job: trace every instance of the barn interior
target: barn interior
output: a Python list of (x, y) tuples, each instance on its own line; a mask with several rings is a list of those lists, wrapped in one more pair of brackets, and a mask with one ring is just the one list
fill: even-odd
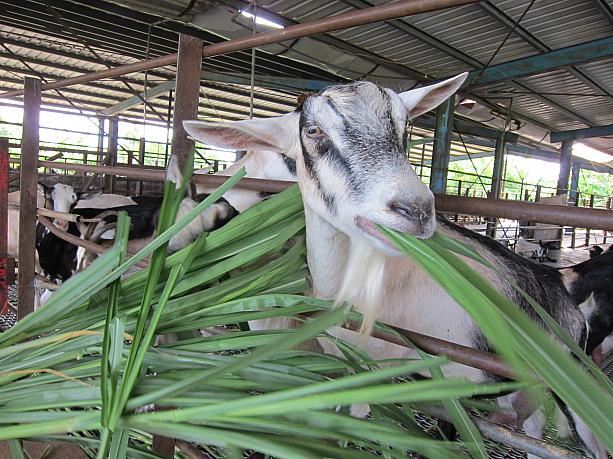
[[(193, 164), (206, 178), (222, 172), (244, 156), (244, 151), (219, 149), (190, 139), (182, 127), (182, 120), (233, 121), (276, 116), (296, 111), (301, 97), (333, 85), (364, 79), (400, 92), (467, 72), (468, 78), (457, 94), (431, 112), (409, 121), (407, 156), (417, 175), (435, 192), (437, 209), (455, 222), (493, 238), (532, 261), (559, 267), (587, 260), (594, 245), (609, 247), (613, 222), (613, 0), (403, 0), (391, 3), (369, 0), (253, 0), (0, 0), (0, 139), (0, 159), (4, 160), (0, 204), (6, 216), (7, 193), (19, 190), (35, 196), (36, 183), (69, 185), (79, 192), (94, 191), (136, 197), (158, 197), (163, 195), (165, 171), (171, 157), (188, 158), (193, 150)], [(18, 270), (2, 244), (0, 258), (6, 260), (0, 287), (3, 312), (22, 319), (35, 310), (35, 287), (53, 282), (35, 276), (35, 230), (26, 241), (20, 239)], [(265, 193), (282, 191), (288, 184), (268, 180), (244, 186)], [(385, 11), (394, 3), (413, 8), (410, 13)], [(6, 244), (7, 219), (0, 222), (0, 243)], [(25, 208), (36, 227), (36, 202)], [(525, 457), (510, 448), (496, 457)], [(576, 451), (564, 456), (555, 448), (552, 457), (582, 457)]]

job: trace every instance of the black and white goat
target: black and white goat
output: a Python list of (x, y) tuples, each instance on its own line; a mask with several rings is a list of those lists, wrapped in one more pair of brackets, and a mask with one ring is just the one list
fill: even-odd
[[(58, 212), (69, 212), (76, 202), (78, 198), (77, 194), (72, 186), (57, 183), (51, 187), (40, 184), (38, 185), (37, 194), (37, 208), (46, 208)], [(20, 191), (9, 193), (8, 200), (9, 204), (8, 215), (8, 257), (19, 259), (19, 217)], [(67, 226), (66, 222), (59, 220), (54, 220), (54, 225), (61, 229), (65, 230)]]
[[(585, 326), (583, 315), (564, 285), (562, 274), (554, 269), (525, 260), (494, 241), (436, 217), (433, 194), (412, 169), (407, 158), (407, 124), (409, 120), (433, 109), (455, 92), (465, 80), (466, 73), (445, 81), (398, 94), (393, 91), (365, 81), (328, 88), (308, 98), (297, 111), (275, 118), (216, 123), (190, 121), (183, 125), (192, 137), (214, 146), (240, 150), (263, 150), (281, 153), (294, 160), (304, 202), (307, 234), (308, 262), (312, 280), (312, 293), (316, 297), (350, 303), (364, 315), (366, 330), (377, 320), (478, 349), (491, 350), (488, 342), (467, 313), (433, 280), (410, 259), (402, 256), (376, 229), (375, 223), (421, 238), (430, 238), (437, 227), (446, 234), (469, 245), (496, 268), (490, 270), (471, 260), (466, 260), (538, 322), (539, 318), (522, 296), (517, 293), (499, 273), (505, 273), (540, 303), (578, 343), (584, 338)], [(363, 348), (375, 359), (413, 356), (406, 348), (371, 338), (366, 339), (351, 331), (334, 327), (332, 334)], [(452, 363), (445, 370), (447, 374), (464, 375), (475, 381), (492, 380), (492, 374)], [(543, 426), (538, 410), (529, 410), (525, 424), (530, 435), (539, 437)], [(268, 320), (253, 324), (254, 328), (286, 328), (294, 325), (291, 321)], [(319, 343), (327, 352), (338, 352), (333, 343), (323, 338)], [(599, 446), (590, 442), (594, 457), (607, 457)]]
[[(105, 231), (104, 229), (117, 220), (117, 212), (124, 211), (130, 216), (131, 222), (128, 246), (128, 253), (135, 253), (150, 242), (156, 236), (158, 218), (163, 198), (159, 197), (133, 197), (135, 205), (122, 206), (113, 209), (114, 214), (105, 216), (97, 225), (93, 233), (99, 233), (100, 237), (94, 241), (108, 246), (113, 242), (103, 239), (113, 239), (114, 230)], [(168, 252), (173, 253), (193, 242), (200, 234), (220, 228), (237, 215), (238, 211), (222, 197), (193, 220), (169, 241)], [(180, 203), (176, 218), (178, 220), (188, 213), (208, 195), (198, 194), (191, 197), (185, 197)], [(87, 253), (81, 246), (77, 252), (77, 269), (81, 270), (86, 268), (95, 258), (95, 254)], [(74, 209), (75, 213), (92, 218), (99, 214), (99, 210), (87, 209)], [(174, 167), (172, 161), (168, 168)]]
[(613, 251), (612, 246), (605, 250), (598, 246), (594, 246), (600, 248), (593, 252), (598, 253), (582, 263), (560, 270), (567, 288), (570, 293), (583, 312), (588, 323), (588, 331), (585, 349), (587, 354), (592, 356), (596, 362), (600, 361), (605, 355), (613, 350)]

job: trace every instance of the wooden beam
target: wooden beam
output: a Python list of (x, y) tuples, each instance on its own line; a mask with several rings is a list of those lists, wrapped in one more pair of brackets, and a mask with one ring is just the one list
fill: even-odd
[(35, 289), (34, 283), (35, 277), (36, 249), (36, 216), (38, 184), (39, 125), (40, 115), (41, 89), (41, 81), (35, 78), (25, 77), (24, 89), (23, 132), (22, 136), (20, 194), (19, 233), (19, 260), (18, 283), (18, 321), (34, 311)]

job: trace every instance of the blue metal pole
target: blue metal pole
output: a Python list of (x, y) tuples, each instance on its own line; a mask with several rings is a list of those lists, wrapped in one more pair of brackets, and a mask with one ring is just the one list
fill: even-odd
[(432, 156), (430, 182), (430, 188), (435, 193), (446, 193), (447, 174), (449, 165), (454, 106), (455, 96), (451, 96), (438, 107), (436, 116), (435, 133)]
[(506, 151), (506, 141), (503, 133), (496, 141), (496, 146), (494, 159), (493, 172), (491, 186), (491, 193), (490, 197), (494, 199), (499, 199), (502, 185), (502, 174), (504, 163), (504, 159)]
[(568, 189), (569, 177), (570, 169), (571, 165), (572, 155), (573, 140), (569, 140), (562, 143), (561, 153), (560, 158), (560, 168), (558, 181), (557, 186), (557, 195), (567, 193)]
[(578, 194), (578, 186), (579, 176), (581, 168), (581, 164), (577, 162), (573, 161), (572, 164), (571, 175), (569, 196), (569, 200), (568, 204), (573, 206), (576, 201)]

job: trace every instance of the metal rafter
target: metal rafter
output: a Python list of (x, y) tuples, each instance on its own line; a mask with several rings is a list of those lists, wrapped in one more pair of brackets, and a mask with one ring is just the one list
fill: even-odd
[[(85, 2), (72, 3), (61, 0), (54, 0), (54, 5), (65, 13), (77, 16), (73, 21), (80, 26), (74, 26), (80, 34), (95, 40), (98, 45), (114, 52), (123, 54), (140, 60), (146, 48), (146, 31), (149, 25), (157, 21), (159, 17), (142, 14), (110, 3), (104, 3), (105, 9), (100, 9), (99, 3)], [(176, 52), (177, 33), (186, 33), (201, 38), (207, 43), (219, 42), (220, 38), (199, 28), (189, 27), (184, 24), (166, 23), (164, 26), (160, 25), (153, 27), (151, 54), (155, 56)], [(263, 55), (258, 61), (258, 67), (274, 73), (284, 72), (301, 76), (314, 76), (319, 77), (330, 74), (320, 69), (298, 62), (286, 63), (285, 58), (271, 55)], [(214, 57), (209, 63), (215, 62), (219, 65), (233, 66), (235, 71), (241, 71), (248, 67), (249, 58), (245, 52)], [(27, 24), (19, 26), (37, 32), (51, 24), (47, 21), (22, 13)], [(122, 27), (122, 34), (111, 38), (103, 27), (108, 23), (110, 13), (118, 27)], [(26, 8), (30, 6), (39, 6), (35, 3), (29, 2), (21, 5), (13, 5), (27, 12), (36, 12), (36, 16), (49, 15), (43, 10)], [(65, 39), (56, 25), (57, 31), (49, 34)], [(139, 43), (139, 50), (135, 51), (134, 43)]]
[[(547, 52), (553, 50), (518, 23), (517, 24), (503, 11), (494, 5), (489, 1), (485, 1), (478, 4), (482, 9), (509, 29), (515, 27), (514, 32), (533, 47), (541, 52)], [(568, 72), (588, 86), (597, 93), (609, 95), (612, 94), (586, 74), (585, 71), (574, 66), (566, 68)], [(594, 0), (599, 4), (599, 0)]]
[[(65, 30), (87, 49), (94, 57), (98, 63), (108, 68), (112, 67), (109, 63), (96, 52), (90, 45), (88, 41), (83, 38), (70, 26), (66, 22), (58, 11), (49, 4), (48, 0), (44, 0), (47, 10)], [(140, 95), (124, 77), (117, 78), (134, 96), (139, 98), (160, 120), (164, 121), (164, 117), (146, 100), (146, 92), (144, 97)]]
[(558, 111), (574, 121), (579, 121), (591, 127), (596, 125), (594, 121), (588, 119), (581, 115), (554, 101), (548, 97), (538, 94), (535, 90), (530, 88), (525, 82), (519, 82), (515, 80), (507, 81), (508, 85), (521, 91), (525, 91), (530, 92), (530, 96), (529, 96)]
[[(243, 80), (248, 79), (248, 75), (244, 74), (232, 74), (205, 71), (202, 78), (204, 86), (216, 90), (226, 91), (228, 88), (221, 85), (215, 83), (246, 84)], [(0, 37), (0, 43), (8, 44), (26, 49), (44, 52), (77, 60), (82, 60), (87, 62), (98, 63), (93, 59), (89, 59), (85, 56), (81, 56), (77, 54), (61, 52), (52, 48), (46, 48), (42, 46), (30, 46), (30, 44), (20, 42)], [(49, 62), (36, 58), (19, 54), (0, 53), (0, 57), (17, 60), (22, 60), (26, 62), (38, 65), (49, 66)], [(258, 94), (257, 99), (277, 104), (290, 106), (293, 104), (285, 98), (277, 96), (273, 94)], [(118, 88), (107, 83), (99, 82), (89, 82), (84, 85), (107, 90), (118, 90)], [(62, 63), (53, 63), (53, 67), (81, 74), (83, 69)], [(164, 81), (166, 81), (174, 75), (170, 72), (167, 74), (156, 72), (154, 75)], [(147, 88), (153, 88), (161, 81), (149, 79), (147, 83)], [(247, 90), (233, 87), (233, 91), (239, 92), (242, 95), (250, 96)], [(128, 79), (135, 84), (143, 86), (144, 80)], [(292, 82), (298, 83), (304, 80), (286, 78), (288, 85)], [(262, 81), (272, 80), (276, 77), (262, 77)], [(282, 91), (284, 90), (275, 85), (275, 90)], [(279, 78), (281, 84), (284, 78)], [(59, 76), (55, 76), (52, 78), (59, 78)], [(286, 87), (286, 91), (291, 90)], [(294, 97), (292, 94), (288, 97)]]
[[(362, 57), (374, 63), (408, 75), (415, 73), (415, 70), (410, 68), (405, 65), (386, 60), (382, 62), (380, 57), (369, 51), (346, 42), (340, 39), (326, 35), (318, 35), (310, 38), (332, 45), (341, 49), (345, 49), (358, 54)], [(517, 112), (493, 103), (473, 92), (468, 92), (467, 95), (483, 104), (491, 109), (503, 112), (513, 117), (530, 123), (545, 130), (552, 130), (552, 127), (525, 114)], [(258, 15), (261, 17), (285, 26), (297, 24), (299, 23), (258, 6)], [(453, 49), (455, 50), (452, 56), (469, 65), (471, 60), (475, 62), (476, 60), (458, 50), (446, 44), (446, 49)], [(232, 0), (231, 4), (238, 9), (244, 8), (250, 4), (243, 0)], [(434, 45), (435, 42), (443, 43), (423, 32), (419, 33), (423, 38), (427, 35), (431, 37), (430, 44)], [(421, 78), (417, 77), (420, 81), (427, 81), (433, 79), (423, 74)]]
[(607, 19), (612, 26), (613, 24), (613, 9), (608, 5), (606, 1), (602, 0), (592, 0), (593, 2), (597, 7), (603, 14)]

